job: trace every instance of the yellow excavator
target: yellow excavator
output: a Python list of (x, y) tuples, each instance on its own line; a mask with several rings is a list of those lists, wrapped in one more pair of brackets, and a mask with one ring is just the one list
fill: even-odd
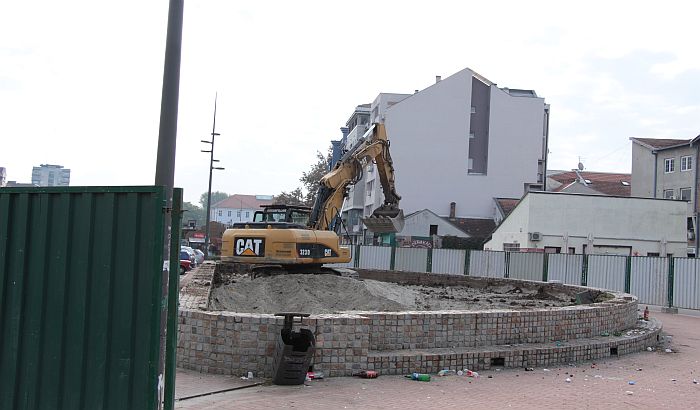
[(350, 247), (341, 245), (337, 232), (343, 228), (340, 214), (347, 189), (361, 179), (363, 170), (369, 163), (376, 162), (385, 202), (369, 216), (361, 219), (367, 229), (376, 233), (400, 232), (404, 225), (404, 213), (399, 207), (400, 196), (396, 193), (394, 169), (389, 150), (389, 141), (383, 124), (373, 124), (367, 132), (348, 150), (341, 157), (329, 172), (321, 178), (313, 207), (278, 205), (264, 206), (262, 211), (256, 211), (252, 222), (238, 223), (225, 231), (222, 238), (221, 262), (234, 264), (237, 270), (251, 271), (256, 274), (299, 273), (338, 273), (337, 269), (323, 268), (324, 264), (346, 263), (351, 261)]

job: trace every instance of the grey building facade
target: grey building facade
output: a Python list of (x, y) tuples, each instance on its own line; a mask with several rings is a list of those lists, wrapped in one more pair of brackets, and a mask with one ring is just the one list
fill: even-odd
[[(527, 189), (544, 189), (546, 171), (549, 113), (549, 105), (532, 90), (513, 89), (500, 87), (472, 70), (466, 68), (444, 79), (437, 75), (434, 84), (412, 94), (380, 93), (371, 104), (370, 123), (379, 122), (386, 124), (396, 175), (397, 192), (402, 196), (400, 205), (406, 214), (427, 209), (442, 217), (449, 216), (455, 202), (455, 218), (493, 219), (495, 212), (493, 198), (506, 197), (521, 197)], [(383, 201), (383, 194), (375, 171), (367, 169), (362, 179), (355, 187), (355, 196), (359, 186), (364, 186), (363, 200), (351, 197), (347, 200), (354, 205), (364, 202), (362, 214), (368, 217)]]
[(38, 186), (69, 186), (70, 180), (70, 169), (67, 169), (60, 165), (42, 164), (38, 167), (33, 167), (32, 174), (32, 184)]
[(687, 202), (688, 255), (698, 255), (696, 242), (698, 206), (698, 156), (700, 148), (700, 136), (693, 139), (669, 139), (629, 138), (632, 142), (632, 167), (631, 190), (632, 196), (681, 200)]

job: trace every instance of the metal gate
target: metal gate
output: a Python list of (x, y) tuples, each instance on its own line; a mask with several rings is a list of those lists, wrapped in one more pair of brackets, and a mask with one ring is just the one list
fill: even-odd
[(66, 187), (62, 188), (0, 188), (0, 381), (0, 409), (139, 409), (156, 408), (158, 401), (160, 333), (161, 316), (167, 306), (162, 294), (163, 246), (165, 192), (163, 187)]

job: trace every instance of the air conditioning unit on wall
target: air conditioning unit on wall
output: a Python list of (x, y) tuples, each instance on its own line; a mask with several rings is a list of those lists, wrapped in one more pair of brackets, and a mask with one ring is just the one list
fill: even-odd
[(542, 238), (542, 234), (539, 232), (530, 232), (529, 235), (529, 240), (532, 241), (540, 241)]

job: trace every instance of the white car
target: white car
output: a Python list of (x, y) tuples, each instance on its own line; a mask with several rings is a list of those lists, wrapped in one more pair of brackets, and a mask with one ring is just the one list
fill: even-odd
[(204, 253), (200, 250), (198, 249), (194, 249), (196, 261), (197, 264), (200, 265), (204, 262), (205, 257)]

